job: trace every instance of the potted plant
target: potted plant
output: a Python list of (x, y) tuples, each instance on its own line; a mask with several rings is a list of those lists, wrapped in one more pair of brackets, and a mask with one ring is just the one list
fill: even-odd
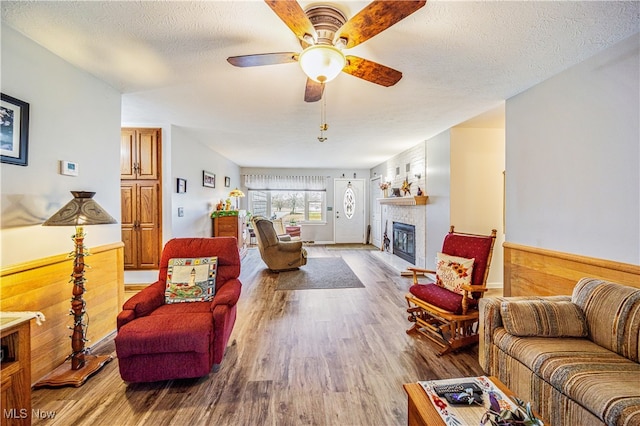
[(383, 192), (383, 197), (386, 198), (388, 197), (388, 190), (390, 187), (391, 183), (389, 182), (381, 182), (379, 185), (380, 188)]

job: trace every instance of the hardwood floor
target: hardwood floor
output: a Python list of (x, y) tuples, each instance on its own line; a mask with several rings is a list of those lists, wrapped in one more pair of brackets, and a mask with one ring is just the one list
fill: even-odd
[[(477, 363), (477, 346), (459, 354), (436, 357), (436, 347), (425, 339), (407, 335), (406, 303), (403, 297), (411, 281), (373, 256), (371, 251), (310, 246), (309, 257), (342, 256), (366, 287), (325, 290), (274, 291), (278, 275), (267, 270), (256, 249), (250, 249), (243, 261), (241, 277), (243, 290), (238, 307), (238, 317), (220, 370), (200, 379), (126, 385), (119, 377), (116, 358), (80, 388), (34, 389), (32, 396), (33, 409), (42, 413), (55, 412), (54, 419), (33, 419), (33, 425), (280, 425), (404, 425), (407, 421), (407, 400), (401, 384), (419, 380), (449, 378), (484, 374)], [(95, 348), (94, 353), (114, 353), (114, 342), (110, 339)]]

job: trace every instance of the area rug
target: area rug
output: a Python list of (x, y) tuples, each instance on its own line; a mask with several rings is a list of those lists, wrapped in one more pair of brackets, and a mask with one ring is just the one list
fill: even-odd
[(298, 270), (280, 272), (277, 281), (276, 290), (294, 290), (317, 289), (358, 288), (363, 288), (364, 286), (345, 261), (339, 257), (324, 257), (320, 258), (308, 258), (307, 263)]

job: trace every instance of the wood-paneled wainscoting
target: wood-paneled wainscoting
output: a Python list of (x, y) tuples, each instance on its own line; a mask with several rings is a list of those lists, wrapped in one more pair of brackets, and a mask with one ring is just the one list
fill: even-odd
[[(69, 315), (73, 284), (70, 280), (74, 260), (65, 254), (35, 260), (3, 268), (0, 277), (0, 311), (41, 311), (47, 319), (38, 327), (32, 319), (31, 334), (31, 383), (34, 383), (61, 364), (71, 352), (71, 331), (67, 327), (72, 324), (73, 317)], [(124, 298), (124, 257), (123, 244), (119, 242), (89, 249), (92, 255), (85, 258), (87, 266), (85, 271), (86, 291), (84, 295), (88, 319), (87, 346), (90, 347), (116, 330), (116, 318), (121, 308)]]
[(594, 277), (640, 288), (640, 266), (636, 265), (589, 257), (504, 242), (504, 296), (516, 296), (537, 295), (541, 296), (558, 295), (571, 295), (574, 287), (581, 277)]

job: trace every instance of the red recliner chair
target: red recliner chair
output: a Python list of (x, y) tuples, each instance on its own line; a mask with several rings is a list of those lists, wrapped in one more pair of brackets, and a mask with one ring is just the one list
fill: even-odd
[[(213, 238), (176, 238), (167, 242), (162, 252), (158, 281), (144, 289), (124, 303), (122, 312), (117, 317), (117, 334), (115, 341), (120, 373), (123, 380), (129, 382), (148, 382), (184, 378), (204, 377), (221, 362), (236, 319), (236, 305), (241, 292), (241, 283), (238, 279), (241, 265), (236, 239), (232, 237)], [(213, 300), (182, 303), (165, 303), (165, 292), (169, 259), (177, 258), (198, 258), (217, 256), (218, 260), (216, 276), (215, 293)]]

